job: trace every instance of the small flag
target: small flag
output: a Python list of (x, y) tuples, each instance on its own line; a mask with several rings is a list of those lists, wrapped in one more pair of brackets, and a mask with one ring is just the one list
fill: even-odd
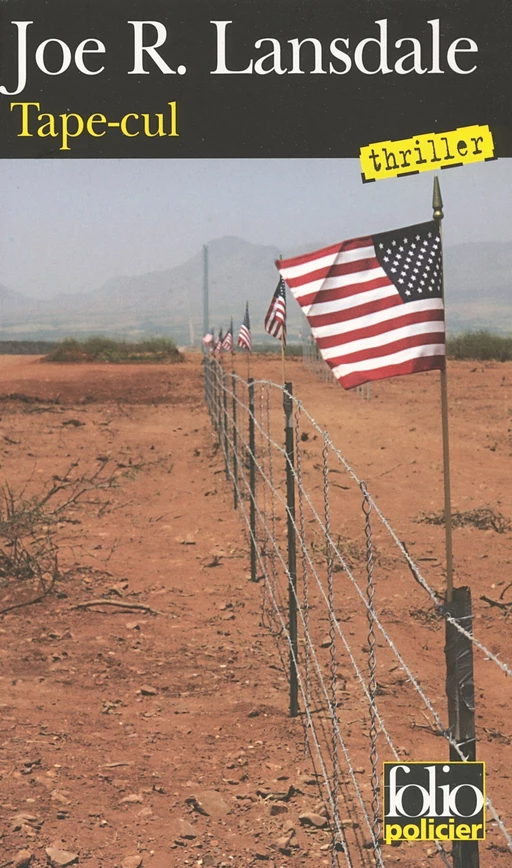
[(214, 352), (220, 352), (222, 347), (223, 337), (223, 332), (221, 328), (218, 335), (218, 336), (215, 342), (214, 348)]
[(210, 352), (213, 352), (214, 336), (211, 332), (207, 332), (202, 339), (202, 343), (204, 344), (206, 349)]
[(441, 242), (438, 224), (433, 221), (392, 231), (350, 240), (295, 258), (276, 261), (276, 266), (305, 313), (322, 356), (344, 388), (349, 389), (369, 381), (427, 370), (445, 369), (445, 334), (442, 283), (443, 272)]
[(250, 327), (250, 323), (248, 301), (246, 304), (246, 309), (243, 321), (239, 331), (238, 342), (237, 342), (239, 347), (244, 348), (250, 353), (252, 348), (252, 344)]
[(221, 346), (222, 350), (229, 352), (233, 352), (233, 323), (231, 319), (230, 327), (224, 337)]
[(264, 325), (266, 330), (269, 334), (282, 340), (284, 348), (286, 345), (286, 288), (283, 278), (281, 277), (272, 299), (266, 315)]

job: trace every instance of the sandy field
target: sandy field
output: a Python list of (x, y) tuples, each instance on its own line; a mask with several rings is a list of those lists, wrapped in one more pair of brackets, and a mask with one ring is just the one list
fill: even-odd
[[(179, 868), (183, 866), (331, 866), (330, 832), (300, 822), (303, 813), (322, 813), (321, 796), (310, 757), (304, 755), (302, 720), (288, 717), (288, 679), (273, 638), (262, 622), (262, 586), (250, 581), (248, 547), (204, 402), (201, 357), (190, 353), (179, 366), (52, 365), (34, 357), (0, 357), (0, 457), (2, 512), (39, 501), (32, 542), (44, 553), (41, 571), (17, 578), (0, 568), (0, 816), (0, 868), (76, 864), (89, 868)], [(445, 580), (444, 528), (420, 520), (423, 515), (441, 513), (443, 501), (438, 375), (432, 372), (373, 384), (370, 401), (320, 381), (297, 360), (289, 360), (286, 371), (296, 395), (364, 481), (434, 589), (442, 594)], [(470, 523), (454, 529), (455, 582), (472, 588), (475, 633), (486, 648), (510, 666), (512, 593), (511, 548), (512, 363), (449, 363), (449, 386), (453, 513), (488, 510), (501, 524), (482, 527)], [(383, 566), (377, 590), (395, 634), (422, 675), (422, 681), (444, 713), (443, 627), (428, 597), (406, 571), (395, 569), (380, 539)], [(487, 763), (488, 793), (511, 834), (512, 830), (512, 739), (510, 679), (480, 652), (475, 655), (477, 755)], [(385, 712), (408, 759), (445, 760), (447, 744), (433, 733), (410, 691), (403, 694), (386, 658), (379, 673)], [(433, 849), (415, 843), (384, 849), (385, 864), (410, 868), (443, 865)], [(510, 866), (510, 853), (489, 816), (489, 836), (480, 848), (482, 868)], [(352, 727), (354, 742), (365, 742), (360, 710), (350, 704), (350, 683), (340, 718)], [(253, 377), (281, 382), (279, 358), (253, 359)], [(302, 460), (313, 485), (317, 446), (310, 435)], [(339, 501), (333, 502), (333, 520), (347, 536), (352, 529)], [(366, 628), (354, 618), (353, 643), (364, 645)], [(354, 868), (372, 866), (372, 850), (364, 847)], [(56, 554), (59, 574), (49, 594), (31, 604), (54, 580)], [(357, 770), (363, 780), (369, 775), (367, 761)]]

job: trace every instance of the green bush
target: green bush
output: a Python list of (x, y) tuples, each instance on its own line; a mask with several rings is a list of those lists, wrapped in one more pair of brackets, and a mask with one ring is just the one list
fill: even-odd
[(154, 362), (172, 363), (184, 360), (171, 338), (161, 337), (145, 339), (139, 342), (118, 341), (107, 337), (99, 336), (93, 336), (83, 341), (79, 341), (73, 338), (68, 338), (59, 343), (51, 353), (45, 357), (45, 361), (56, 362), (105, 362), (114, 363), (137, 362)]
[(483, 329), (476, 331), (470, 331), (448, 339), (447, 344), (447, 354), (456, 359), (508, 361), (512, 359), (512, 337), (506, 337), (494, 334), (487, 330)]

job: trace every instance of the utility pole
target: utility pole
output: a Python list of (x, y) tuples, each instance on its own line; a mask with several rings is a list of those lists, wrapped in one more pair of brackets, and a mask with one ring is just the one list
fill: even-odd
[[(203, 244), (203, 336), (209, 332), (209, 293), (208, 270), (208, 246)], [(204, 352), (206, 348), (203, 343)]]

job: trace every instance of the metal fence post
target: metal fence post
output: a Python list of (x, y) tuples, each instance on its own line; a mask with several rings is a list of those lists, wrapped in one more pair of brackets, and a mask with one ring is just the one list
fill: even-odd
[(238, 456), (237, 452), (238, 448), (237, 439), (237, 410), (236, 387), (236, 376), (234, 371), (232, 371), (231, 380), (232, 378), (232, 419), (233, 429), (232, 433), (233, 447), (233, 487), (234, 509), (238, 509)]
[(206, 357), (207, 380), (207, 384), (208, 406), (211, 420), (213, 421), (212, 400), (212, 360), (210, 356)]
[(257, 573), (256, 566), (257, 562), (256, 539), (256, 477), (255, 447), (254, 380), (251, 376), (248, 381), (249, 417), (249, 470), (250, 492), (250, 545), (251, 567), (251, 581), (257, 582)]
[(221, 368), (220, 363), (216, 359), (215, 368), (215, 426), (218, 437), (219, 446), (221, 446), (220, 433), (221, 418), (220, 411), (220, 403), (221, 391), (220, 382)]
[(215, 429), (217, 432), (217, 418), (216, 414), (217, 402), (217, 363), (215, 359), (212, 359), (211, 378), (211, 412), (212, 422)]
[(227, 395), (227, 375), (223, 368), (222, 373), (222, 425), (223, 447), (225, 462), (225, 468), (226, 476), (229, 480), (229, 449), (228, 426)]
[(297, 623), (297, 584), (296, 551), (295, 502), (294, 457), (293, 399), (292, 383), (285, 383), (285, 390), (283, 394), (283, 404), (285, 419), (286, 482), (287, 512), (288, 573), (289, 626), (290, 642), (290, 717), (298, 717), (298, 685), (297, 670), (298, 648)]
[(207, 380), (207, 386), (208, 406), (211, 417), (212, 414), (212, 369), (211, 358), (207, 356), (206, 360)]
[[(474, 676), (473, 671), (473, 645), (470, 639), (461, 633), (454, 624), (446, 620), (446, 690), (448, 701), (449, 732), (451, 737), (468, 761), (475, 761), (476, 757)], [(472, 610), (470, 589), (467, 587), (453, 588), (453, 600), (444, 604), (443, 610), (453, 618), (467, 633), (472, 633)], [(479, 846), (477, 840), (463, 842), (454, 840), (452, 851), (454, 868), (479, 868)], [(450, 744), (450, 761), (461, 762), (461, 756), (455, 747)]]

